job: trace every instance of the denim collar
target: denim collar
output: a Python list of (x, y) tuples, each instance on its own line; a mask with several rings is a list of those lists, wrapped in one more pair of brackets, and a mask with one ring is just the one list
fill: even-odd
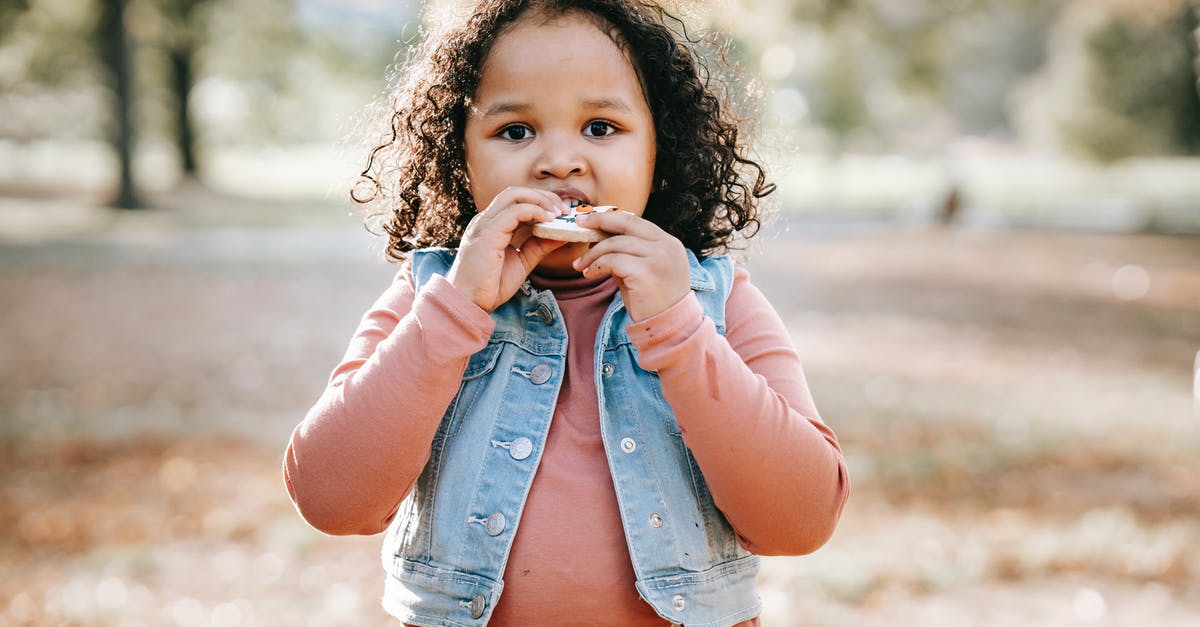
[(690, 284), (690, 288), (695, 291), (711, 292), (715, 290), (716, 286), (714, 279), (708, 271), (702, 267), (698, 258), (690, 249), (686, 249), (689, 264)]

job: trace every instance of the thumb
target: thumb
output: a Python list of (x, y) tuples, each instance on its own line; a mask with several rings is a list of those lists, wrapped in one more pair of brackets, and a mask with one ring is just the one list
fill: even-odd
[(532, 271), (546, 256), (555, 250), (565, 245), (567, 242), (552, 240), (536, 237), (531, 237), (522, 243), (519, 249), (519, 253), (528, 271)]

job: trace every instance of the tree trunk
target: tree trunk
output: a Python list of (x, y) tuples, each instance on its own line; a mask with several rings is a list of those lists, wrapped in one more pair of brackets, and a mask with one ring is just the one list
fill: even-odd
[(175, 103), (176, 123), (176, 142), (180, 155), (182, 172), (185, 178), (197, 179), (198, 171), (195, 149), (195, 133), (189, 103), (189, 96), (193, 86), (193, 49), (189, 46), (171, 48), (169, 54), (172, 71), (172, 92)]
[(1195, 41), (1196, 56), (1193, 63), (1194, 71), (1197, 78), (1195, 85), (1198, 95), (1200, 95), (1200, 3), (1193, 2), (1193, 9), (1197, 24), (1197, 26), (1193, 33)]
[(100, 35), (103, 59), (110, 71), (110, 84), (113, 90), (112, 107), (114, 125), (110, 132), (110, 140), (119, 160), (119, 192), (111, 204), (117, 208), (135, 209), (143, 206), (135, 185), (133, 173), (133, 155), (134, 133), (132, 114), (133, 102), (132, 65), (125, 19), (126, 0), (105, 0), (104, 12), (100, 25)]

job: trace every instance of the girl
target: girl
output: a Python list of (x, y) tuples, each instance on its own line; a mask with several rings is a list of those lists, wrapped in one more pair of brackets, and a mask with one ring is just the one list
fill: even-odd
[[(355, 200), (387, 208), (390, 256), (403, 262), (392, 285), (366, 314), (325, 391), (293, 434), (283, 463), (286, 485), (299, 513), (314, 527), (330, 534), (373, 534), (386, 530), (384, 608), (412, 625), (756, 624), (760, 606), (754, 591), (758, 554), (805, 554), (830, 537), (850, 488), (836, 436), (819, 418), (785, 327), (745, 272), (721, 254), (735, 234), (755, 231), (757, 201), (771, 191), (758, 164), (742, 156), (737, 129), (711, 92), (686, 41), (664, 25), (662, 10), (635, 0), (485, 0), (461, 27), (425, 43), (424, 64), (412, 67), (393, 102), (391, 139), (373, 151)], [(618, 206), (624, 210), (581, 217), (579, 223), (612, 235), (601, 243), (563, 243), (531, 236), (531, 223), (551, 221), (577, 202)]]

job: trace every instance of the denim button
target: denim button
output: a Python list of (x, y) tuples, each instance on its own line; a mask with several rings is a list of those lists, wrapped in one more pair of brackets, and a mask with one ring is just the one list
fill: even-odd
[(622, 439), (620, 445), (622, 450), (626, 453), (633, 453), (636, 449), (636, 442), (631, 438), (625, 437), (627, 438)]
[(545, 324), (549, 325), (554, 322), (554, 316), (553, 312), (547, 304), (542, 303), (537, 306), (536, 313), (537, 317)]
[(676, 594), (672, 599), (672, 605), (675, 610), (682, 611), (685, 607), (685, 601), (682, 595)]
[(614, 371), (614, 366), (610, 363), (604, 363), (602, 366), (602, 376), (608, 377), (612, 375)]
[(487, 517), (485, 525), (486, 532), (492, 536), (497, 536), (504, 531), (506, 524), (506, 518), (502, 513), (494, 512)]
[(519, 437), (513, 441), (509, 448), (510, 456), (517, 460), (523, 460), (527, 458), (531, 455), (533, 449), (533, 445), (530, 439), (523, 437)]
[(539, 364), (533, 368), (530, 374), (530, 381), (536, 385), (540, 385), (546, 383), (551, 378), (552, 370), (547, 364)]
[(661, 516), (657, 513), (652, 513), (649, 518), (649, 522), (652, 527), (657, 528), (661, 528), (663, 524), (663, 520)]
[(483, 615), (486, 603), (484, 596), (481, 594), (476, 594), (471, 600), (469, 604), (469, 610), (473, 619), (478, 619)]

